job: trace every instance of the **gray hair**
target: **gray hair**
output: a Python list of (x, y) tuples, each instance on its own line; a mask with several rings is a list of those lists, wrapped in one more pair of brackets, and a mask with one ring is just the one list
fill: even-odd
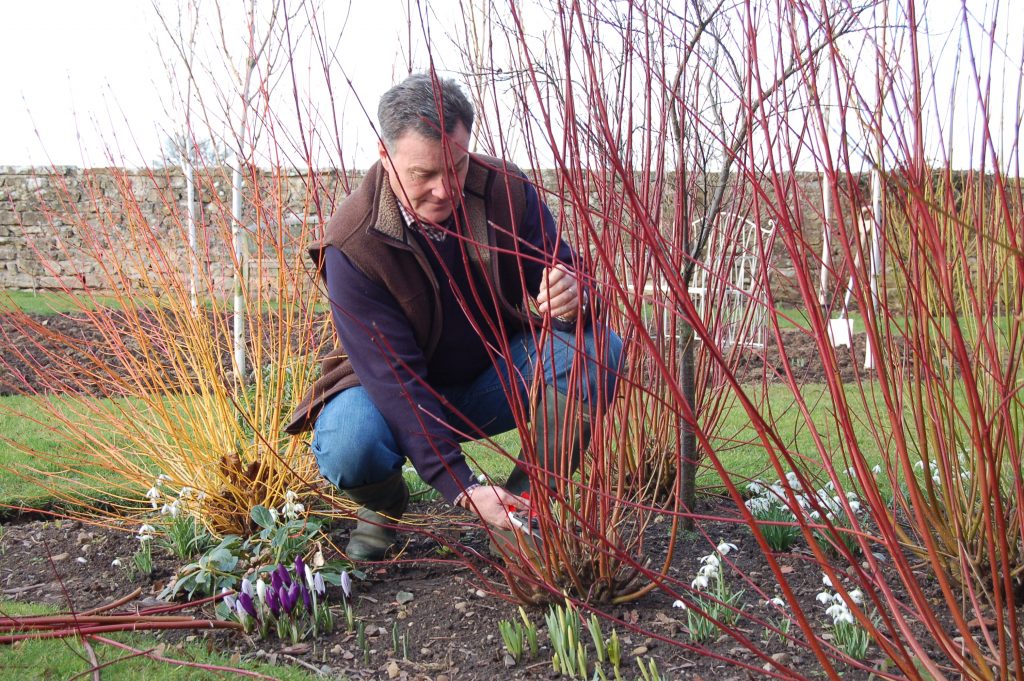
[(440, 140), (442, 123), (445, 134), (452, 133), (460, 121), (471, 133), (474, 119), (474, 111), (472, 105), (454, 80), (437, 78), (436, 84), (429, 72), (412, 75), (386, 92), (381, 98), (378, 108), (378, 118), (380, 125), (380, 134), (385, 144), (389, 147), (407, 132), (415, 132), (429, 139)]

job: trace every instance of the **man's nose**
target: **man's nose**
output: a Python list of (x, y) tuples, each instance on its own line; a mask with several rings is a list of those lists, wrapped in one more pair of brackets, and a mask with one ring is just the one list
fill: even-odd
[(451, 193), (451, 179), (445, 174), (440, 174), (438, 178), (434, 183), (431, 189), (431, 194), (438, 199), (446, 199), (450, 197)]

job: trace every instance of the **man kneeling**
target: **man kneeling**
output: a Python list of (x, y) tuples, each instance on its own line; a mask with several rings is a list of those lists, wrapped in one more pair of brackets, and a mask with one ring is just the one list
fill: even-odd
[[(409, 494), (401, 472), (407, 457), (423, 479), (450, 502), (471, 510), (496, 529), (511, 530), (508, 506), (525, 508), (529, 477), (521, 464), (503, 487), (478, 485), (462, 453), (459, 442), (507, 431), (515, 426), (514, 404), (529, 404), (532, 386), (536, 452), (550, 478), (570, 476), (589, 440), (589, 422), (604, 410), (614, 391), (622, 348), (621, 339), (594, 321), (592, 298), (581, 281), (578, 257), (558, 235), (554, 219), (535, 189), (518, 169), (498, 159), (468, 152), (475, 111), (456, 83), (420, 73), (389, 89), (379, 102), (380, 159), (327, 223), (324, 238), (309, 250), (327, 287), (338, 344), (323, 362), (323, 374), (300, 405), (287, 430), (293, 434), (313, 427), (312, 447), (322, 475), (362, 506), (346, 550), (352, 560), (382, 560), (396, 540), (393, 525), (406, 510)], [(574, 423), (572, 436), (565, 438), (565, 423)], [(532, 299), (537, 314), (527, 312)]]

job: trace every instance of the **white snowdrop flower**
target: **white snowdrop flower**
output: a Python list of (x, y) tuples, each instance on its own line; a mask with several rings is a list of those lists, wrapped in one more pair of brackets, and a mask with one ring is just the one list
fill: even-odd
[(835, 603), (826, 609), (826, 615), (830, 616), (834, 621), (838, 621), (843, 614), (849, 612), (847, 606), (843, 603)]
[(765, 606), (774, 606), (782, 608), (787, 607), (787, 603), (780, 597), (777, 596), (765, 601)]
[(676, 600), (672, 603), (672, 607), (680, 609), (685, 610), (688, 608), (682, 600)]
[(698, 572), (698, 575), (701, 575), (709, 579), (718, 577), (720, 573), (718, 564), (708, 564), (703, 566), (702, 566)]
[(146, 493), (145, 498), (149, 500), (153, 509), (157, 509), (159, 505), (158, 504), (157, 500), (160, 496), (160, 490), (155, 486), (149, 489)]
[(487, 476), (482, 473), (477, 476), (477, 480), (479, 484), (485, 484), (487, 481)]
[(143, 524), (139, 529), (138, 538), (140, 542), (144, 542), (152, 540), (155, 529), (152, 525), (147, 524)]
[(855, 624), (856, 620), (852, 614), (848, 609), (843, 612), (833, 621), (836, 623), (846, 623), (851, 625)]
[(709, 585), (709, 581), (707, 577), (702, 575), (698, 574), (695, 579), (691, 583), (691, 587), (698, 590), (702, 590), (707, 589)]
[(186, 487), (181, 488), (178, 495), (180, 499), (186, 499), (191, 496), (193, 491), (191, 487)]
[(289, 489), (285, 494), (285, 504), (291, 504), (295, 503), (298, 498), (298, 496), (294, 491)]
[(279, 514), (277, 510), (273, 508), (269, 508), (269, 512), (274, 523), (277, 523), (279, 520)]
[(849, 593), (850, 598), (852, 602), (858, 605), (862, 605), (864, 601), (864, 597), (863, 592), (859, 589), (855, 589)]
[(854, 499), (849, 502), (851, 510), (856, 514), (860, 512), (861, 508), (861, 504), (859, 500)]
[(205, 500), (207, 496), (207, 495), (205, 491), (201, 491), (196, 494), (196, 499), (201, 502)]
[(876, 464), (871, 470), (873, 474), (877, 475), (881, 474), (882, 470), (880, 465)]
[(718, 545), (716, 549), (718, 553), (722, 556), (728, 555), (732, 551), (738, 550), (735, 544), (723, 541)]
[(111, 563), (112, 568), (113, 567), (122, 567), (123, 564), (120, 558), (115, 558)]
[(822, 591), (816, 595), (816, 599), (819, 603), (824, 604), (829, 603), (832, 599), (832, 594), (827, 591)]
[(169, 482), (172, 477), (167, 474), (162, 473), (157, 476), (156, 481), (156, 486), (161, 486), (165, 482)]
[(714, 566), (716, 569), (720, 564), (721, 562), (718, 554), (710, 554), (700, 558), (701, 563), (706, 566)]
[(757, 497), (746, 502), (747, 507), (751, 514), (756, 515), (764, 514), (770, 511), (774, 503), (770, 499), (763, 497)]
[(830, 578), (827, 574), (823, 574), (822, 582), (825, 586), (829, 588), (833, 588), (833, 584)]
[(923, 470), (924, 466), (924, 465), (923, 461), (918, 461), (914, 463), (914, 468), (918, 470)]
[(747, 485), (747, 491), (751, 494), (755, 496), (759, 496), (764, 492), (764, 487), (760, 481), (756, 480)]

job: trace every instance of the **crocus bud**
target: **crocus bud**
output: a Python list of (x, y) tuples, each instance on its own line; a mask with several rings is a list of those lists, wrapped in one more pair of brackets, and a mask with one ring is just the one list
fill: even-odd
[(271, 589), (276, 592), (283, 586), (279, 572), (275, 569), (271, 574)]
[(287, 614), (290, 614), (292, 609), (292, 604), (290, 604), (288, 592), (287, 588), (282, 586), (278, 591), (278, 599), (280, 603), (282, 611)]
[(266, 602), (267, 590), (267, 585), (262, 579), (258, 579), (255, 586), (257, 596), (261, 602)]
[(272, 615), (276, 617), (280, 614), (281, 605), (278, 593), (275, 589), (268, 589), (266, 596), (266, 603)]
[(303, 584), (299, 584), (299, 589), (302, 599), (305, 608), (307, 612), (312, 612), (312, 601), (311, 594), (308, 588)]
[(229, 611), (235, 611), (237, 599), (232, 593), (228, 593), (224, 596), (223, 601)]
[(298, 602), (299, 598), (299, 583), (293, 582), (288, 589), (287, 596), (288, 597), (289, 613), (293, 610)]
[(294, 563), (294, 570), (296, 578), (300, 578), (304, 575), (305, 569), (305, 564), (301, 556), (296, 556)]
[(305, 585), (310, 589), (314, 589), (314, 579), (313, 574), (311, 569), (308, 565), (304, 565), (304, 569)]
[(240, 592), (247, 595), (251, 598), (254, 594), (252, 583), (247, 579), (243, 578), (241, 581)]
[[(326, 591), (326, 586), (322, 574), (318, 572), (314, 576), (313, 587), (318, 597), (322, 597)], [(347, 573), (343, 573), (342, 581), (344, 585), (344, 575), (347, 575)]]
[(250, 595), (242, 592), (238, 597), (238, 604), (244, 609), (246, 613), (253, 617), (257, 617), (257, 610)]
[(340, 579), (340, 584), (342, 588), (344, 594), (347, 599), (351, 596), (351, 578), (348, 571), (342, 571)]
[(280, 579), (283, 586), (289, 586), (292, 581), (289, 573), (287, 569), (283, 564), (279, 564), (276, 569)]

